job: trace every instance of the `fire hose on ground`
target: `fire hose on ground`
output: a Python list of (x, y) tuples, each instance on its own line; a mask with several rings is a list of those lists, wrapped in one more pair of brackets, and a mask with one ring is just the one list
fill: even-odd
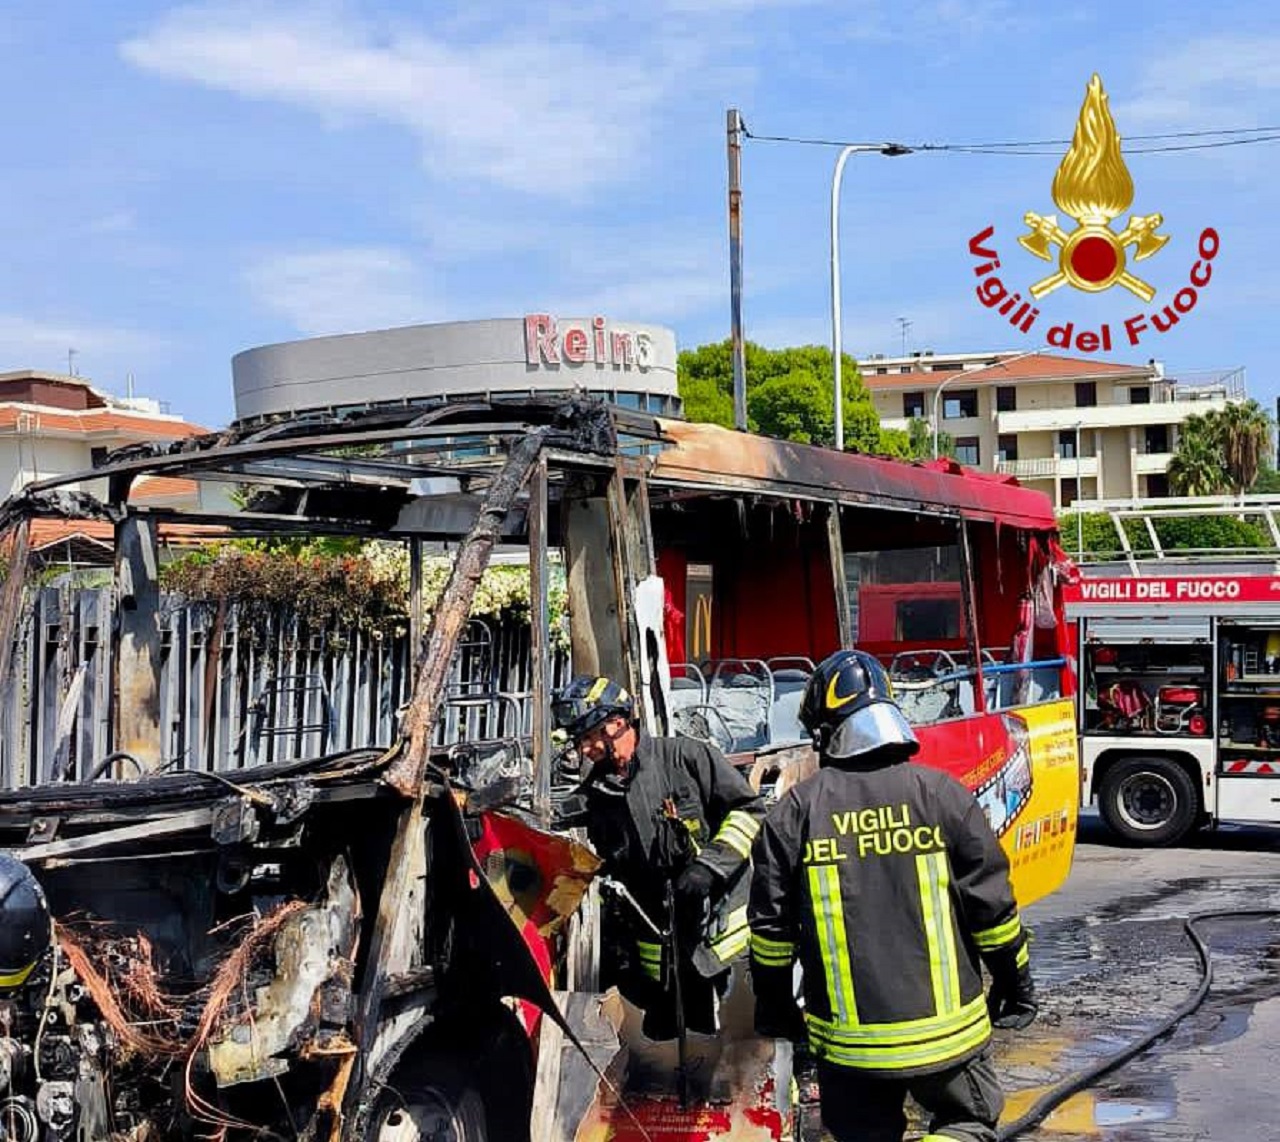
[(1127, 1046), (1070, 1075), (1041, 1096), (1018, 1118), (1000, 1127), (997, 1134), (998, 1142), (1005, 1142), (1023, 1134), (1038, 1124), (1059, 1106), (1073, 1096), (1089, 1088), (1099, 1079), (1120, 1067), (1172, 1032), (1180, 1022), (1199, 1008), (1209, 993), (1213, 978), (1212, 956), (1206, 942), (1195, 929), (1198, 924), (1225, 919), (1280, 919), (1280, 909), (1258, 909), (1202, 913), (1184, 920), (1184, 929), (1199, 958), (1201, 978), (1193, 994), (1174, 1011), (1151, 1030)]

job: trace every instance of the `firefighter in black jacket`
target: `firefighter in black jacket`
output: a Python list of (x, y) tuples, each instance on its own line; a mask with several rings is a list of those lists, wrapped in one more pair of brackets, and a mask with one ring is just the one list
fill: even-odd
[[(628, 890), (636, 903), (659, 928), (665, 928), (667, 883), (674, 883), (681, 962), (678, 968), (687, 1029), (710, 1034), (718, 1030), (718, 1001), (727, 987), (732, 962), (748, 950), (746, 903), (750, 885), (748, 858), (765, 810), (760, 797), (714, 746), (691, 738), (652, 738), (639, 727), (632, 697), (610, 678), (579, 676), (557, 695), (552, 708), (557, 724), (573, 741), (584, 766), (588, 836), (604, 864), (603, 872)], [(623, 994), (645, 1010), (644, 1033), (655, 1040), (676, 1036), (674, 987), (664, 986), (664, 942), (633, 916), (632, 969), (622, 976)]]
[[(993, 1142), (1004, 1098), (990, 1059), (991, 1026), (1025, 1028), (1038, 1013), (1025, 935), (1009, 880), (1007, 859), (973, 795), (942, 771), (904, 763), (920, 749), (878, 660), (863, 652), (845, 650), (822, 662), (807, 685), (800, 716), (821, 756), (818, 774), (788, 790), (770, 811), (753, 850), (754, 868), (749, 913), (757, 1030), (763, 1035), (805, 1041), (816, 1060), (823, 1122), (837, 1142), (901, 1142), (905, 1128), (904, 1099), (909, 1092), (932, 1117), (926, 1142)], [(794, 964), (798, 959), (803, 975), (803, 1013), (795, 998)], [(981, 962), (992, 975), (991, 995), (983, 997)]]

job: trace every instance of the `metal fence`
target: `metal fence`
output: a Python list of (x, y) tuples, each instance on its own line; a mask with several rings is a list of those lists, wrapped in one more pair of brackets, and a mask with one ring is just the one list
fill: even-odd
[[(409, 637), (381, 637), (355, 628), (308, 630), (284, 615), (248, 621), (229, 608), (220, 620), (216, 609), (169, 599), (161, 611), (160, 719), (164, 766), (170, 770), (226, 771), (360, 747), (391, 745), (413, 682)], [(35, 592), (19, 629), (9, 679), (0, 680), (0, 788), (93, 778), (100, 769), (129, 774), (128, 760), (111, 760), (113, 623), (111, 589), (45, 588)], [(531, 727), (529, 627), (524, 623), (472, 620), (454, 656), (435, 740), (440, 745), (529, 734)], [(568, 673), (567, 654), (553, 656), (553, 682), (559, 685)]]

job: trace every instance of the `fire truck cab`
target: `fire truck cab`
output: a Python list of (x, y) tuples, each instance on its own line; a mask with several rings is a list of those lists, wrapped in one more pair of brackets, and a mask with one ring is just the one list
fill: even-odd
[(1082, 579), (1065, 590), (1066, 616), (1076, 625), (1080, 684), (1077, 703), (1081, 766), (1081, 805), (1096, 805), (1107, 827), (1130, 843), (1152, 846), (1175, 844), (1194, 829), (1224, 821), (1247, 823), (1280, 822), (1280, 576), (1188, 575)]

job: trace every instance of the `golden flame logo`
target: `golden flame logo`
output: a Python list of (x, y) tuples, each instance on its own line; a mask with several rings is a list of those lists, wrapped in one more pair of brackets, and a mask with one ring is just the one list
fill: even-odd
[(1108, 224), (1131, 207), (1135, 188), (1121, 152), (1121, 143), (1100, 78), (1096, 73), (1089, 83), (1070, 147), (1055, 173), (1051, 193), (1058, 208), (1077, 222), (1077, 228), (1069, 233), (1060, 227), (1056, 215), (1042, 216), (1030, 211), (1023, 217), (1031, 232), (1017, 239), (1024, 248), (1043, 260), (1052, 261), (1051, 246), (1058, 247), (1059, 271), (1034, 284), (1029, 291), (1037, 300), (1065, 283), (1087, 292), (1099, 292), (1119, 284), (1149, 303), (1156, 294), (1154, 288), (1127, 270), (1127, 247), (1134, 246), (1133, 261), (1141, 261), (1160, 251), (1170, 237), (1156, 232), (1163, 223), (1162, 214), (1131, 215), (1125, 228), (1117, 234)]
[(1120, 139), (1098, 76), (1094, 75), (1088, 87), (1071, 146), (1056, 172), (1052, 186), (1052, 198), (1063, 212), (1082, 223), (1105, 224), (1129, 208), (1134, 196), (1133, 182), (1121, 154)]

